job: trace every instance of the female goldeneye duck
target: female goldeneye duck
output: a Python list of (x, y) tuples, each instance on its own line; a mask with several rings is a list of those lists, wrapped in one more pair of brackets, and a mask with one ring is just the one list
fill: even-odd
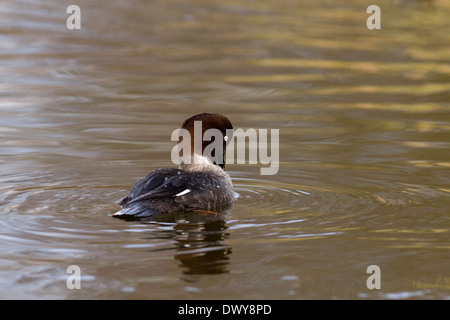
[[(124, 218), (134, 217), (138, 218), (151, 217), (159, 214), (168, 213), (194, 211), (206, 211), (223, 210), (231, 207), (235, 199), (231, 178), (224, 170), (225, 164), (225, 152), (227, 144), (231, 141), (230, 133), (233, 129), (232, 125), (228, 118), (219, 114), (203, 113), (191, 117), (183, 123), (178, 143), (180, 160), (179, 168), (166, 168), (154, 170), (146, 177), (135, 183), (128, 195), (119, 202), (122, 209), (112, 215), (115, 217)], [(210, 129), (216, 129), (209, 132), (217, 133), (211, 141), (206, 141), (203, 134)], [(212, 142), (220, 147), (211, 149)], [(201, 134), (195, 130), (201, 128)], [(216, 141), (221, 136), (222, 142)]]

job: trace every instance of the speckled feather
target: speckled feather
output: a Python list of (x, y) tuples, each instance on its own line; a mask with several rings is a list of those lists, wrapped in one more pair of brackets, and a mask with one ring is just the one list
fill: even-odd
[[(123, 209), (115, 214), (120, 215), (141, 217), (145, 217), (167, 212), (182, 211), (190, 211), (196, 209), (212, 210), (228, 206), (234, 201), (234, 195), (231, 180), (228, 174), (221, 169), (212, 172), (194, 171), (187, 171), (180, 169), (159, 169), (152, 172), (146, 177), (138, 181), (131, 189), (127, 197), (124, 198), (119, 202)], [(187, 189), (189, 191), (183, 194)]]

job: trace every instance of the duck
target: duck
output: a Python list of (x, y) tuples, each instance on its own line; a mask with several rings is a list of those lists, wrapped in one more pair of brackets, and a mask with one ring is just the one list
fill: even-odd
[[(160, 168), (151, 172), (144, 178), (136, 182), (131, 188), (127, 196), (118, 201), (121, 208), (111, 216), (118, 218), (146, 218), (169, 213), (196, 211), (214, 213), (229, 209), (234, 205), (235, 197), (231, 177), (225, 170), (225, 160), (226, 148), (231, 139), (230, 134), (233, 130), (232, 124), (226, 116), (215, 113), (201, 113), (190, 117), (183, 122), (181, 132), (186, 133), (178, 137), (178, 145), (179, 164), (178, 168)], [(221, 148), (214, 149), (210, 152), (205, 152), (210, 142), (204, 139), (204, 133), (212, 128), (218, 133), (214, 137), (214, 143), (218, 144)], [(195, 131), (201, 126), (201, 136)], [(187, 139), (185, 134), (188, 134), (192, 139)], [(221, 142), (216, 140), (220, 138)]]

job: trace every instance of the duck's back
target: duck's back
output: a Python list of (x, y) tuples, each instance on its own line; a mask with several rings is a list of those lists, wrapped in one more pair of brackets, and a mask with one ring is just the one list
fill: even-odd
[(189, 211), (197, 209), (204, 210), (212, 210), (230, 206), (234, 200), (234, 193), (231, 180), (227, 173), (220, 169), (220, 170), (210, 172), (196, 171), (185, 171), (181, 169), (176, 169), (167, 168), (155, 170), (146, 177), (138, 181), (131, 189), (128, 195), (119, 202), (123, 209), (114, 214), (114, 216), (124, 216), (147, 217), (162, 213), (182, 211)]

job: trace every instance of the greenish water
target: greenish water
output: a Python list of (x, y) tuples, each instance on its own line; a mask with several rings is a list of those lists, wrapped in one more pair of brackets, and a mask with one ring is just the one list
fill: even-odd
[[(366, 26), (368, 1), (121, 1), (80, 1), (81, 30), (67, 30), (67, 4), (42, 1), (17, 1), (0, 4), (0, 298), (60, 299), (450, 299), (449, 245), (450, 145), (450, 3), (446, 1), (381, 1), (381, 30), (368, 30)], [(227, 164), (238, 197), (233, 209), (226, 216), (191, 213), (162, 216), (153, 221), (127, 222), (109, 216), (119, 208), (114, 202), (124, 196), (136, 180), (159, 167), (172, 167), (170, 134), (188, 117), (199, 112), (220, 112), (231, 120), (235, 128), (280, 129), (280, 161), (277, 175), (260, 176), (260, 165)], [(81, 290), (69, 290), (66, 285), (69, 265), (79, 265), (81, 272)], [(368, 289), (366, 268), (375, 264), (381, 269), (381, 289)]]

